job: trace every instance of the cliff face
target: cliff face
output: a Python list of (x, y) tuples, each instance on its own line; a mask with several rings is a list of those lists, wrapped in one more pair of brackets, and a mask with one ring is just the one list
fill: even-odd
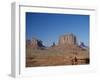
[(44, 44), (43, 46), (42, 41), (35, 38), (31, 39), (33, 40), (26, 40), (26, 47), (33, 48), (37, 48), (44, 47)]
[[(74, 34), (66, 34), (59, 37), (59, 39), (58, 44), (53, 43), (51, 47), (55, 47), (58, 46), (63, 48), (65, 46), (72, 48), (74, 46), (79, 46), (80, 48), (80, 45), (78, 45), (77, 38)], [(32, 40), (26, 40), (26, 47), (30, 48), (34, 48), (32, 49), (37, 48), (45, 48), (45, 46), (43, 44), (41, 40), (34, 38), (30, 39)], [(82, 45), (82, 47), (83, 47), (83, 46)]]
[(75, 35), (71, 34), (66, 34), (61, 36), (60, 35), (59, 41), (59, 45), (64, 45), (62, 44), (71, 45), (77, 45), (77, 40)]

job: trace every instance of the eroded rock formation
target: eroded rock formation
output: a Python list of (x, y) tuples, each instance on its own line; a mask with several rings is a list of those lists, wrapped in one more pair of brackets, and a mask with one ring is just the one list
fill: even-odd
[(68, 45), (77, 45), (77, 40), (75, 35), (71, 34), (67, 34), (60, 36), (59, 41), (59, 45), (65, 44)]
[(87, 49), (87, 48), (84, 44), (83, 42), (80, 44), (77, 43), (77, 40), (75, 35), (71, 34), (66, 34), (64, 35), (63, 35), (59, 37), (59, 41), (58, 44), (54, 44), (56, 43), (54, 41), (53, 43), (50, 47), (46, 47), (43, 45), (41, 40), (34, 38), (31, 40), (27, 40), (26, 43), (26, 67), (44, 66), (48, 66), (63, 65), (73, 65), (88, 64), (90, 63), (89, 53), (89, 49)]
[(31, 39), (33, 40), (26, 40), (26, 47), (33, 48), (33, 49), (36, 48), (41, 48), (45, 46), (43, 45), (41, 40), (34, 38)]

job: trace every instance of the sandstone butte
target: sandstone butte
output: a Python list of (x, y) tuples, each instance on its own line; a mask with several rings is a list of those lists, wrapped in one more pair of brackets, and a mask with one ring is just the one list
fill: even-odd
[(43, 45), (42, 41), (35, 38), (32, 38), (32, 40), (26, 40), (26, 67), (30, 67), (43, 66), (50, 66), (65, 65), (78, 65), (89, 64), (90, 60), (89, 62), (90, 58), (89, 60), (89, 48), (86, 46), (85, 46), (83, 42), (79, 44), (78, 43), (77, 38), (74, 34), (70, 33), (72, 34), (68, 34), (62, 35), (59, 37), (58, 44), (53, 43), (50, 47), (45, 47), (47, 46)]

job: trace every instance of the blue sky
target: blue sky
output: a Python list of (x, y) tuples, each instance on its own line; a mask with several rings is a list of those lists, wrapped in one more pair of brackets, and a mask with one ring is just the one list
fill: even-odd
[(42, 40), (44, 45), (48, 46), (52, 45), (53, 41), (54, 42), (57, 44), (60, 34), (61, 35), (68, 33), (72, 33), (76, 35), (79, 41), (83, 42), (87, 45), (89, 45), (89, 15), (82, 15), (66, 14), (59, 14), (43, 13), (38, 13), (26, 12), (26, 39), (32, 39), (32, 37), (36, 37), (38, 39)]

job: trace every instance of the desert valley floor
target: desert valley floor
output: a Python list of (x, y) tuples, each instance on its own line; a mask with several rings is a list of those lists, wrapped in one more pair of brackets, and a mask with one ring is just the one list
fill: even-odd
[(41, 66), (50, 66), (65, 65), (76, 65), (85, 64), (89, 64), (89, 51), (87, 49), (83, 49), (75, 45), (66, 45), (68, 46), (64, 45), (60, 45), (62, 46), (56, 46), (45, 49), (40, 49), (42, 48), (37, 49), (33, 49), (27, 48), (26, 53), (27, 53), (26, 56), (26, 67), (30, 67)]

